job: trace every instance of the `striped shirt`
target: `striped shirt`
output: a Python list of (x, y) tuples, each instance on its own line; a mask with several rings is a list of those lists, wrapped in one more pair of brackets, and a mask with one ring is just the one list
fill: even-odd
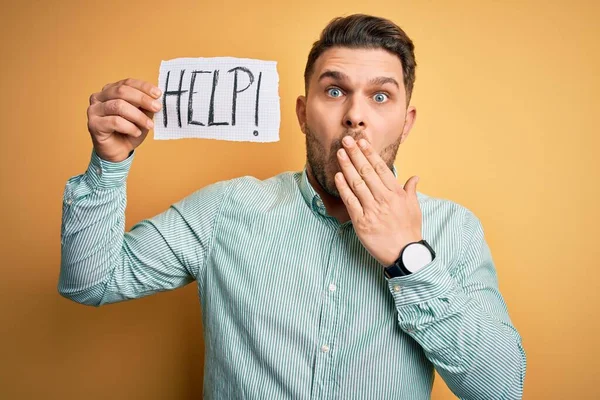
[(417, 193), (423, 218), (422, 235), (437, 253), (433, 261), (413, 275), (386, 279), (382, 265), (361, 245), (350, 220), (341, 224), (327, 213), (320, 198), (308, 180), (306, 170), (285, 172), (265, 180), (246, 176), (211, 184), (185, 197), (155, 217), (141, 221), (125, 233), (126, 179), (135, 154), (118, 164), (100, 159), (93, 150), (86, 173), (69, 178), (65, 187), (61, 231), (61, 267), (57, 291), (77, 303), (96, 306), (144, 297), (154, 293), (174, 289), (195, 281), (202, 311), (205, 346), (204, 398), (212, 399), (430, 399), (435, 369), (458, 397), (466, 399), (521, 399), (526, 362), (520, 336), (510, 320), (505, 302), (499, 291), (495, 268), (480, 221), (470, 210), (454, 202)]

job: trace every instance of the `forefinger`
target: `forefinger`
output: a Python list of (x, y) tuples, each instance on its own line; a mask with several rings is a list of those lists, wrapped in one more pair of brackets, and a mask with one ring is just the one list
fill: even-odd
[(379, 155), (376, 151), (374, 151), (369, 142), (364, 139), (360, 139), (356, 144), (361, 148), (362, 152), (377, 174), (383, 183), (388, 189), (393, 191), (398, 183), (393, 173), (382, 158)]
[[(160, 102), (149, 95), (145, 92), (133, 86), (122, 84), (120, 85), (110, 86), (98, 94), (96, 97), (99, 101), (104, 102), (115, 99), (121, 99), (126, 101), (137, 107), (139, 107), (152, 112), (156, 112), (160, 110), (161, 106)], [(145, 82), (143, 84), (153, 86)], [(146, 90), (153, 90), (152, 88), (148, 89), (146, 86)]]

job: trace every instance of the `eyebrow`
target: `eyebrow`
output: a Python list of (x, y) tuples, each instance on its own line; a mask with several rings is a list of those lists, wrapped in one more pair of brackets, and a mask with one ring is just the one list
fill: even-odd
[[(327, 78), (331, 78), (338, 81), (345, 82), (350, 81), (349, 77), (345, 74), (341, 72), (333, 70), (326, 70), (319, 76), (318, 81), (319, 82)], [(381, 76), (370, 79), (368, 83), (372, 85), (376, 85), (381, 86), (387, 83), (394, 84), (400, 90), (400, 86), (397, 80), (391, 77)]]

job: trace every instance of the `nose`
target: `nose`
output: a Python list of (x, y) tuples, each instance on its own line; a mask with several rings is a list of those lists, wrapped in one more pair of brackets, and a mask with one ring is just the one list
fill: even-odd
[(366, 122), (366, 106), (356, 97), (352, 97), (348, 103), (349, 105), (343, 118), (342, 124), (347, 128), (354, 129), (362, 128), (363, 129), (367, 127)]

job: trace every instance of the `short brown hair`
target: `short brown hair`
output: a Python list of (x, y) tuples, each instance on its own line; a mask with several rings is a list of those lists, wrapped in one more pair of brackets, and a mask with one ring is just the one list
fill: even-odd
[(327, 50), (333, 47), (363, 48), (370, 49), (383, 49), (398, 56), (401, 62), (403, 70), (403, 79), (406, 92), (407, 106), (409, 104), (415, 79), (415, 71), (416, 65), (413, 42), (401, 28), (391, 21), (383, 18), (362, 14), (356, 14), (345, 17), (336, 17), (322, 31), (319, 40), (314, 43), (308, 57), (304, 75), (305, 85), (305, 92), (308, 93), (309, 82), (313, 72), (314, 64), (320, 55)]

